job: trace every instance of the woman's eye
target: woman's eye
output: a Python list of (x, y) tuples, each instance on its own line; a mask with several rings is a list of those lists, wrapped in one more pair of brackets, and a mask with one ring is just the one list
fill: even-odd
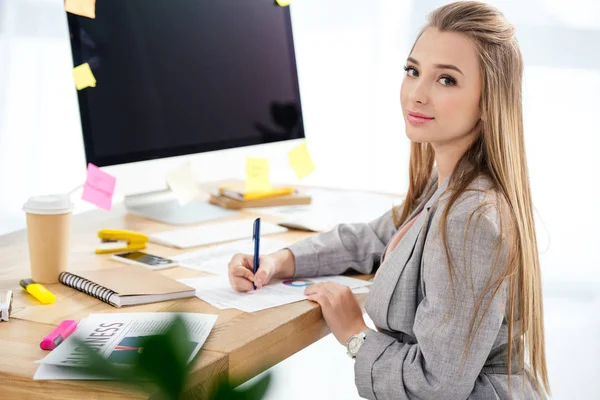
[[(439, 78), (439, 80), (444, 86), (452, 86), (456, 85), (456, 80), (453, 78), (449, 76), (443, 76)], [(414, 67), (410, 66), (404, 66), (404, 71), (406, 71), (406, 75), (414, 77), (418, 77), (418, 72)], [(415, 72), (412, 75), (411, 72)]]
[(412, 76), (418, 76), (416, 75), (411, 75), (411, 71), (415, 72), (417, 74), (419, 73), (412, 67), (404, 67), (404, 69), (407, 73), (407, 75)]
[(440, 78), (440, 82), (444, 85), (447, 86), (451, 86), (455, 84), (456, 84), (456, 82), (453, 78), (445, 76), (444, 76)]

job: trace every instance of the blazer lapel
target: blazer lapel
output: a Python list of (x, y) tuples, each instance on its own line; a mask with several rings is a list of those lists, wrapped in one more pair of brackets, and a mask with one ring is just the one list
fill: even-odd
[[(380, 327), (387, 330), (394, 330), (389, 326), (388, 317), (392, 298), (402, 276), (405, 268), (412, 255), (416, 245), (419, 239), (424, 240), (427, 232), (422, 233), (425, 222), (429, 220), (429, 211), (448, 187), (448, 183), (451, 175), (450, 174), (436, 190), (437, 176), (434, 180), (434, 184), (415, 210), (406, 221), (410, 221), (418, 212), (424, 210), (395, 248), (389, 255), (374, 281), (366, 301), (365, 307), (373, 321)], [(406, 291), (402, 290), (402, 297), (416, 299), (416, 292), (418, 288), (418, 281), (416, 277), (414, 282), (408, 282), (407, 290), (414, 290), (414, 296)], [(407, 307), (405, 317), (414, 316), (414, 311)], [(409, 318), (405, 318), (408, 324), (408, 333), (412, 333), (412, 325)]]
[[(436, 191), (438, 177), (437, 176), (437, 169), (434, 167), (432, 171), (432, 178), (426, 189), (426, 191), (421, 200), (413, 212), (409, 214), (405, 221), (396, 230), (396, 232), (404, 227), (405, 223), (406, 224), (414, 218), (414, 216), (421, 212), (427, 202), (435, 195)], [(390, 239), (386, 245), (384, 249), (381, 254), (379, 262), (380, 266), (384, 262), (384, 258), (391, 241)], [(418, 222), (420, 221), (415, 221), (415, 226)]]

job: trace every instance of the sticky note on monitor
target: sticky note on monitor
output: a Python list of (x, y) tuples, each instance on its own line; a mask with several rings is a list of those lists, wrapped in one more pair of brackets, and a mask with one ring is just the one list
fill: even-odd
[(269, 160), (266, 158), (252, 158), (248, 157), (246, 161), (246, 179), (245, 188), (246, 192), (268, 192), (272, 190), (269, 174)]
[(90, 18), (95, 20), (96, 0), (65, 0), (65, 10), (70, 13)]
[(112, 198), (114, 193), (116, 182), (116, 178), (106, 173), (96, 166), (90, 163), (88, 163), (87, 179), (84, 185), (82, 199), (98, 206), (106, 210), (110, 210), (112, 205)]
[(188, 203), (199, 195), (200, 191), (193, 172), (190, 162), (187, 162), (168, 172), (166, 177), (166, 181), (168, 185), (181, 205)]
[(285, 6), (289, 6), (291, 2), (291, 0), (276, 0), (276, 3), (280, 6), (284, 7)]
[(298, 179), (300, 180), (304, 178), (313, 172), (315, 168), (313, 161), (307, 149), (306, 141), (297, 146), (288, 153), (289, 162), (295, 172)]
[(88, 63), (85, 63), (78, 66), (73, 69), (73, 75), (76, 85), (77, 90), (81, 90), (88, 87), (96, 87), (96, 80), (94, 76)]

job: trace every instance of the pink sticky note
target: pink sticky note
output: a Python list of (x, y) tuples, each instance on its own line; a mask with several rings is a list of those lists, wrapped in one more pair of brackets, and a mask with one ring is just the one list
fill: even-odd
[(112, 205), (112, 199), (116, 182), (116, 178), (102, 171), (96, 166), (90, 163), (88, 163), (87, 179), (83, 189), (82, 199), (98, 206), (106, 210), (110, 210)]

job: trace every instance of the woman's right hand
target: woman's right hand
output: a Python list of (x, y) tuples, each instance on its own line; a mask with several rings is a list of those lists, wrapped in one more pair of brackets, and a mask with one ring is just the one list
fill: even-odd
[(234, 255), (228, 265), (228, 275), (232, 288), (241, 292), (245, 292), (254, 290), (253, 283), (257, 289), (268, 284), (274, 278), (292, 278), (294, 271), (294, 261), (290, 251), (285, 249), (278, 252), (267, 255), (261, 255), (259, 259), (259, 268), (255, 276), (253, 272), (254, 264), (253, 255), (245, 254), (238, 254)]

